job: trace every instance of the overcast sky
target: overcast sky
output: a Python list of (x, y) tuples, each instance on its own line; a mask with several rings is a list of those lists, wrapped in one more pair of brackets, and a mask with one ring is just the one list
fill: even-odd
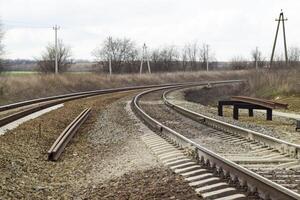
[[(51, 27), (57, 23), (61, 28), (58, 33), (60, 39), (72, 47), (74, 57), (78, 59), (93, 59), (91, 53), (95, 47), (101, 44), (104, 38), (110, 35), (117, 37), (127, 37), (136, 41), (139, 46), (145, 41), (150, 48), (160, 47), (164, 45), (176, 45), (181, 48), (185, 43), (196, 41), (208, 43), (219, 61), (224, 60), (229, 60), (234, 56), (240, 55), (249, 58), (251, 50), (258, 46), (265, 56), (269, 57), (272, 48), (276, 27), (276, 20), (282, 8), (288, 20), (286, 24), (287, 40), (288, 45), (300, 46), (300, 0), (192, 0), (107, 0), (0, 0), (0, 17), (6, 33), (4, 40), (7, 58), (26, 58), (30, 59), (38, 57), (47, 44), (54, 41), (54, 32)], [(281, 36), (279, 40), (278, 53), (282, 52), (283, 41)]]

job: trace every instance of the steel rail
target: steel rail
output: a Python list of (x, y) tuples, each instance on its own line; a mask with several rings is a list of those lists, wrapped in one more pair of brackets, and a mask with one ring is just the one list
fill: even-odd
[[(165, 104), (170, 107), (182, 114), (196, 121), (203, 123), (212, 127), (226, 132), (235, 134), (240, 135), (250, 140), (253, 140), (261, 144), (272, 148), (277, 150), (282, 153), (285, 153), (294, 158), (300, 159), (300, 145), (292, 143), (263, 134), (249, 129), (244, 128), (231, 124), (218, 120), (196, 112), (190, 110), (183, 107), (170, 102), (167, 98), (167, 94), (175, 90), (169, 90), (164, 93), (162, 98)], [(184, 88), (183, 86), (179, 88)]]
[[(28, 105), (45, 102), (44, 103), (44, 104), (34, 106), (9, 115), (4, 117), (0, 119), (0, 127), (19, 119), (33, 113), (46, 108), (62, 103), (73, 100), (104, 94), (106, 94), (118, 92), (127, 91), (139, 89), (146, 89), (156, 87), (161, 87), (161, 85), (150, 85), (148, 86), (144, 86), (128, 87), (120, 88), (108, 89), (91, 91), (76, 93), (69, 94), (56, 96), (31, 100), (8, 105), (0, 107), (0, 111), (8, 110)], [(170, 84), (164, 84), (162, 86), (167, 86)], [(175, 85), (182, 85), (179, 83), (177, 84), (172, 84)], [(46, 101), (52, 101), (50, 102), (46, 103), (48, 102)]]
[(91, 108), (87, 108), (76, 117), (66, 128), (59, 136), (56, 140), (51, 147), (48, 152), (48, 160), (54, 161), (58, 160), (58, 159), (64, 150), (66, 146), (74, 136), (77, 131), (87, 118), (91, 110)]
[[(126, 91), (141, 89), (155, 88), (160, 87), (176, 86), (187, 85), (196, 85), (200, 83), (190, 82), (186, 82), (188, 83), (180, 83), (168, 84), (156, 85), (140, 86), (128, 87), (120, 88), (108, 89), (92, 91), (63, 95), (33, 100), (22, 102), (20, 102), (16, 104), (11, 104), (3, 107), (1, 108), (6, 109), (8, 110), (14, 108), (15, 108), (15, 106), (21, 107), (21, 105), (27, 105), (34, 104), (40, 102), (45, 102), (45, 104), (34, 106), (18, 112), (12, 114), (4, 117), (0, 119), (0, 127), (5, 125), (14, 121), (30, 114), (38, 111), (58, 104), (77, 99), (104, 94)], [(244, 80), (227, 80), (229, 81), (223, 81), (216, 82), (214, 83), (240, 82)], [(52, 101), (47, 103), (46, 102), (46, 101)]]
[(125, 87), (108, 89), (94, 90), (81, 92), (65, 94), (61, 95), (47, 97), (34, 99), (5, 105), (1, 106), (0, 107), (0, 112), (2, 111), (6, 111), (12, 109), (34, 104), (48, 101), (53, 100), (72, 97), (79, 96), (85, 97), (95, 95), (104, 94), (116, 92), (133, 90), (138, 89), (146, 89), (151, 88), (169, 86), (176, 85), (180, 85), (194, 83), (196, 82), (188, 82), (186, 83), (173, 83), (161, 84), (153, 85), (135, 86)]
[(204, 162), (209, 165), (213, 169), (217, 171), (218, 173), (222, 171), (234, 182), (239, 182), (240, 185), (245, 187), (251, 192), (257, 193), (259, 197), (265, 200), (289, 200), (300, 199), (300, 195), (277, 184), (235, 163), (227, 159), (220, 156), (185, 137), (179, 133), (164, 125), (158, 121), (153, 118), (143, 110), (140, 106), (138, 102), (141, 97), (145, 95), (159, 90), (176, 88), (176, 86), (148, 90), (141, 93), (134, 97), (132, 101), (132, 107), (136, 114), (142, 119), (143, 119), (148, 126), (158, 132), (162, 136), (171, 140), (175, 143), (183, 148), (187, 148), (191, 150), (196, 154), (196, 158), (200, 161)]
[(240, 96), (234, 96), (230, 98), (233, 99), (231, 100), (246, 102), (246, 103), (250, 103), (258, 105), (265, 107), (274, 109), (277, 108), (283, 108), (287, 109), (288, 105), (289, 104), (285, 104), (272, 101), (268, 100), (265, 100), (257, 98), (252, 97)]

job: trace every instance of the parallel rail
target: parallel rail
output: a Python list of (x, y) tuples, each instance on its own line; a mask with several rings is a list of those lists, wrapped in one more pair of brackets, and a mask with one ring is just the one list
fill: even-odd
[[(260, 198), (267, 200), (287, 200), (300, 199), (300, 195), (277, 184), (235, 163), (227, 159), (220, 156), (196, 143), (190, 140), (179, 133), (164, 125), (147, 114), (140, 106), (138, 102), (141, 97), (152, 92), (159, 91), (159, 90), (176, 88), (176, 86), (171, 87), (167, 87), (156, 89), (146, 91), (139, 94), (134, 98), (132, 102), (132, 106), (135, 112), (145, 121), (148, 126), (156, 131), (164, 137), (168, 138), (183, 148), (187, 148), (195, 152), (197, 158), (201, 161), (206, 163), (209, 165), (219, 173), (221, 171), (228, 175), (230, 179), (234, 182), (238, 181), (240, 185), (246, 187), (248, 191), (253, 193), (257, 193)], [(175, 105), (171, 106), (174, 107)]]
[(16, 103), (3, 106), (0, 106), (0, 112), (2, 111), (6, 111), (12, 109), (39, 103), (42, 103), (39, 105), (35, 105), (31, 107), (17, 112), (4, 117), (0, 119), (0, 127), (19, 119), (33, 113), (52, 106), (69, 101), (98, 95), (126, 91), (141, 89), (153, 88), (174, 85), (184, 85), (180, 83), (176, 84), (177, 83), (173, 84), (154, 85), (142, 86), (128, 87), (111, 89), (97, 90), (84, 92), (74, 93), (49, 97), (30, 100)]
[[(77, 99), (89, 97), (104, 94), (126, 91), (141, 89), (155, 88), (159, 87), (178, 86), (188, 85), (192, 86), (194, 85), (198, 85), (199, 83), (192, 82), (188, 82), (186, 83), (176, 83), (156, 85), (140, 86), (128, 87), (109, 89), (91, 91), (75, 93), (50, 97), (31, 100), (3, 106), (0, 107), (0, 111), (6, 111), (11, 109), (34, 104), (38, 103), (42, 103), (41, 105), (37, 105), (18, 112), (12, 114), (4, 117), (0, 119), (0, 127), (19, 119), (30, 114), (38, 111), (58, 104)], [(240, 82), (244, 80), (229, 80), (227, 81), (218, 81), (214, 83), (216, 84), (221, 83), (225, 83)], [(49, 101), (51, 102), (46, 102)]]
[(91, 108), (87, 108), (89, 109), (86, 109), (75, 118), (66, 128), (59, 136), (51, 147), (49, 151), (48, 152), (48, 160), (54, 161), (58, 160), (58, 159), (64, 150), (66, 146), (70, 141), (73, 137), (82, 124), (84, 123), (88, 116), (91, 110)]
[(34, 104), (48, 101), (66, 98), (73, 97), (77, 97), (82, 98), (95, 95), (111, 93), (116, 92), (133, 90), (138, 89), (146, 89), (151, 88), (169, 86), (174, 85), (178, 85), (189, 84), (187, 83), (170, 83), (166, 84), (153, 85), (137, 86), (126, 87), (110, 89), (95, 90), (82, 92), (72, 93), (54, 96), (47, 97), (34, 99), (15, 103), (10, 104), (6, 105), (0, 106), (0, 112), (2, 111), (6, 111), (12, 109)]
[(199, 121), (216, 129), (218, 129), (226, 132), (235, 134), (240, 135), (250, 140), (253, 140), (265, 146), (267, 146), (277, 150), (282, 153), (285, 153), (289, 155), (294, 158), (300, 159), (300, 145), (287, 142), (264, 134), (234, 125), (215, 119), (202, 114), (197, 113), (175, 104), (171, 103), (167, 98), (167, 94), (174, 90), (170, 90), (163, 93), (163, 100), (166, 105), (172, 108), (182, 114), (196, 121)]

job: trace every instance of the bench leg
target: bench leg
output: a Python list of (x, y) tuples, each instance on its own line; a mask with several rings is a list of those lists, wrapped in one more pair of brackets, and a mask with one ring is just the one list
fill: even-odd
[(238, 120), (239, 116), (239, 108), (238, 107), (234, 105), (233, 110), (233, 118), (236, 120)]
[(219, 116), (223, 116), (223, 106), (219, 104), (218, 107), (218, 114)]
[(253, 109), (251, 108), (248, 109), (249, 113), (249, 117), (253, 117), (254, 116), (253, 111)]
[(267, 109), (267, 120), (272, 120), (272, 109)]

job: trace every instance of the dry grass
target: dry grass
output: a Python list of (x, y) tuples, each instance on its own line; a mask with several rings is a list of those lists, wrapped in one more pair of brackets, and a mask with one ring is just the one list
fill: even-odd
[(214, 80), (237, 79), (247, 79), (249, 84), (248, 83), (247, 91), (242, 91), (243, 95), (247, 95), (271, 99), (279, 99), (294, 96), (300, 97), (300, 70), (293, 69), (295, 70), (281, 70), (243, 71), (219, 71), (207, 72), (203, 71), (193, 72), (181, 72), (163, 73), (145, 74), (141, 75), (137, 74), (110, 75), (91, 73), (80, 73), (64, 74), (56, 76), (54, 75), (32, 74), (20, 74), (16, 76), (0, 76), (0, 105), (24, 100), (61, 94), (82, 91), (99, 89), (120, 87), (140, 85), (195, 81)]
[(255, 96), (263, 98), (275, 99), (279, 98), (283, 96), (300, 96), (300, 70), (294, 69), (292, 70), (270, 70), (254, 72), (249, 74), (248, 83), (249, 89), (249, 93), (251, 96)]
[(90, 90), (109, 88), (121, 87), (139, 85), (156, 84), (176, 82), (188, 82), (193, 81), (214, 80), (235, 79), (244, 78), (250, 72), (244, 71), (222, 71), (208, 72), (200, 71), (198, 72), (180, 72), (166, 73), (144, 74), (143, 75), (135, 74), (115, 75), (111, 76), (102, 74), (85, 73), (79, 74), (64, 74), (56, 76), (54, 75), (48, 75), (36, 74), (12, 76), (0, 76), (0, 104), (5, 104), (25, 100), (41, 97), (49, 96), (67, 93)]

